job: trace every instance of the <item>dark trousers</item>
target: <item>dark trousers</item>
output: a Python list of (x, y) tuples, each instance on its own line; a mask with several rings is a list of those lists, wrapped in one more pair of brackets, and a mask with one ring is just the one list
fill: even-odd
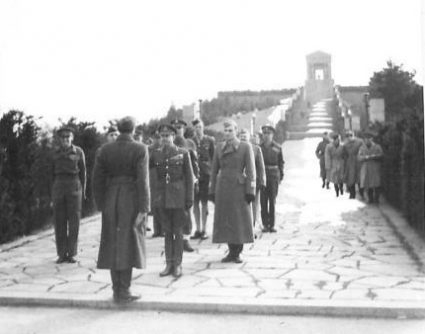
[(368, 197), (369, 203), (379, 203), (379, 201), (380, 189), (377, 187), (373, 187), (375, 188), (369, 188), (368, 191)]
[(351, 185), (347, 185), (348, 190), (349, 194), (349, 198), (352, 199), (354, 199), (356, 196), (356, 191), (355, 184)]
[(156, 235), (163, 235), (162, 227), (158, 216), (158, 208), (153, 208), (152, 212), (153, 218), (153, 234)]
[(122, 296), (129, 294), (129, 289), (131, 284), (132, 272), (132, 268), (124, 270), (110, 270), (112, 283), (112, 288), (115, 296), (121, 295)]
[(243, 249), (243, 244), (228, 244), (229, 253), (231, 257), (235, 257), (239, 256)]
[(159, 208), (158, 211), (160, 220), (162, 225), (162, 229), (165, 237), (164, 240), (166, 263), (174, 266), (181, 265), (183, 256), (183, 228), (185, 225), (187, 217), (186, 215), (187, 213), (183, 208), (171, 209)]
[(266, 183), (266, 187), (261, 190), (260, 198), (261, 208), (261, 214), (262, 222), (264, 227), (273, 228), (275, 224), (275, 206), (277, 194), (278, 192), (279, 180), (270, 179), (272, 180), (267, 179)]
[(338, 183), (340, 184), (335, 183), (334, 186), (336, 194), (336, 196), (339, 196), (340, 193), (342, 196), (343, 192), (343, 183)]
[(53, 185), (52, 196), (54, 213), (55, 233), (57, 253), (59, 257), (69, 257), (77, 255), (77, 246), (81, 213), (82, 197), (82, 188), (79, 179), (73, 179), (71, 180), (56, 180)]

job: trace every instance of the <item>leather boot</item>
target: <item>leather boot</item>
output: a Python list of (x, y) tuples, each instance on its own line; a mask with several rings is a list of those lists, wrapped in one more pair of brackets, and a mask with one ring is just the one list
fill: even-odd
[(339, 185), (340, 194), (343, 195), (344, 193), (343, 185), (341, 182)]
[(374, 192), (372, 188), (371, 188), (369, 189), (368, 190), (368, 199), (369, 203), (374, 203), (374, 199), (373, 192)]
[(186, 239), (184, 239), (183, 242), (183, 250), (187, 252), (194, 252), (194, 250), (191, 246), (188, 240)]
[(159, 273), (159, 276), (162, 277), (167, 276), (172, 274), (174, 270), (174, 267), (172, 263), (167, 263), (165, 269)]
[(175, 278), (178, 278), (182, 276), (182, 267), (180, 263), (179, 265), (175, 265), (174, 268), (173, 273), (172, 273)]
[(334, 188), (336, 193), (336, 197), (339, 197), (339, 188), (337, 184), (334, 184)]
[(141, 296), (139, 295), (132, 294), (130, 291), (131, 280), (132, 274), (132, 270), (131, 268), (129, 269), (120, 271), (119, 278), (120, 276), (120, 283), (119, 296), (118, 300), (123, 303), (135, 301), (135, 300), (140, 299)]
[(119, 271), (113, 270), (112, 269), (110, 270), (112, 285), (113, 295), (113, 299), (115, 302), (119, 302), (119, 298), (120, 280)]

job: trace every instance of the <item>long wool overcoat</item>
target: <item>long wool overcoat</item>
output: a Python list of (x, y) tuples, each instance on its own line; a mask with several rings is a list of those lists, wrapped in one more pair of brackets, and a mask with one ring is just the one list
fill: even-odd
[(146, 264), (146, 253), (144, 235), (144, 231), (134, 225), (135, 219), (139, 212), (149, 212), (150, 208), (149, 177), (148, 166), (149, 156), (147, 148), (144, 144), (135, 142), (130, 135), (121, 134), (114, 143), (108, 143), (101, 148), (95, 162), (93, 181), (93, 187), (96, 204), (102, 213), (102, 228), (97, 267), (101, 269), (107, 269), (122, 270), (132, 268), (144, 268)]
[(358, 160), (358, 154), (359, 150), (363, 143), (361, 139), (355, 138), (348, 141), (344, 144), (343, 148), (345, 152), (344, 178), (344, 182), (349, 186), (355, 185), (355, 184), (359, 183), (359, 178), (360, 164)]
[(370, 147), (364, 144), (360, 148), (358, 155), (358, 158), (361, 164), (360, 171), (360, 187), (365, 189), (379, 187), (381, 186), (381, 162), (383, 154), (382, 147), (378, 144), (373, 143)]
[(250, 144), (236, 139), (231, 141), (218, 144), (215, 150), (212, 167), (210, 188), (209, 190), (210, 194), (215, 194), (215, 206), (213, 232), (212, 242), (217, 243), (221, 243), (240, 244), (253, 242), (253, 225), (251, 205), (246, 202), (245, 198), (245, 194), (250, 194), (255, 195), (256, 183), (256, 176), (254, 155), (253, 150)]
[(327, 180), (335, 184), (343, 183), (344, 177), (344, 158), (345, 154), (343, 148), (341, 144), (337, 147), (333, 143), (329, 143), (326, 147), (325, 152), (325, 158), (326, 176)]

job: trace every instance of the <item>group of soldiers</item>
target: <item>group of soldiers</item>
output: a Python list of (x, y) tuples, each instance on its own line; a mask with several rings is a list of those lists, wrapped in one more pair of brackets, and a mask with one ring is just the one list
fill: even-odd
[[(136, 131), (135, 120), (129, 116), (118, 121), (117, 127), (110, 127), (106, 134), (106, 143), (97, 150), (93, 175), (93, 192), (95, 201), (102, 214), (102, 227), (97, 268), (110, 270), (114, 301), (127, 303), (140, 297), (129, 292), (133, 268), (144, 268), (146, 264), (146, 251), (145, 238), (149, 213), (153, 216), (153, 237), (164, 236), (166, 266), (159, 276), (172, 275), (177, 278), (182, 275), (183, 250), (193, 251), (188, 239), (207, 239), (208, 201), (213, 202), (215, 206), (213, 224), (212, 243), (228, 243), (228, 251), (222, 262), (242, 263), (241, 254), (244, 244), (255, 242), (254, 226), (258, 220), (261, 205), (262, 232), (275, 232), (275, 203), (279, 185), (283, 178), (283, 159), (281, 146), (272, 139), (275, 131), (272, 126), (263, 126), (261, 145), (258, 136), (251, 137), (246, 128), (239, 131), (234, 120), (224, 121), (224, 141), (216, 144), (214, 138), (204, 134), (204, 124), (198, 119), (191, 122), (195, 133), (189, 138), (185, 137), (186, 123), (182, 120), (175, 120), (169, 124), (161, 124), (155, 133), (149, 146), (142, 143), (143, 137), (141, 131)], [(55, 229), (58, 258), (57, 263), (76, 261), (79, 222), (81, 213), (81, 202), (86, 190), (86, 171), (84, 154), (81, 148), (72, 144), (73, 132), (71, 128), (63, 127), (57, 131), (60, 145), (54, 152), (52, 166), (54, 178), (52, 198), (55, 217)], [(196, 224), (196, 230), (192, 236), (192, 209)]]
[(383, 152), (381, 146), (374, 141), (375, 134), (371, 131), (367, 131), (362, 135), (363, 139), (355, 137), (353, 131), (346, 131), (344, 143), (338, 134), (329, 134), (324, 131), (322, 141), (318, 144), (315, 153), (320, 162), (320, 176), (322, 179), (322, 188), (329, 188), (329, 183), (333, 182), (336, 195), (338, 197), (344, 193), (344, 183), (350, 199), (356, 199), (356, 184), (361, 198), (365, 200), (365, 193), (366, 191), (369, 203), (379, 203), (379, 199), (381, 182), (381, 164), (383, 157)]

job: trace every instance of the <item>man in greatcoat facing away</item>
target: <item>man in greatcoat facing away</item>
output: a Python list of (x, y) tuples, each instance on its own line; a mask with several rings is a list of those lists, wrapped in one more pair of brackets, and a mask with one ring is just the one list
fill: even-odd
[(215, 204), (213, 231), (212, 243), (227, 243), (229, 250), (227, 256), (222, 259), (222, 262), (228, 262), (241, 263), (240, 253), (242, 252), (244, 243), (253, 243), (253, 228), (251, 204), (255, 199), (256, 181), (256, 175), (253, 149), (249, 143), (240, 141), (236, 136), (237, 126), (233, 120), (224, 121), (224, 133), (225, 141), (217, 145), (214, 155), (211, 174), (211, 182), (209, 192), (209, 197)]
[(158, 213), (164, 234), (166, 266), (164, 270), (160, 272), (160, 276), (172, 275), (177, 278), (182, 275), (183, 239), (183, 231), (184, 227), (187, 222), (187, 216), (189, 209), (193, 206), (194, 196), (194, 179), (190, 157), (189, 153), (186, 149), (178, 147), (173, 142), (176, 134), (176, 130), (172, 125), (164, 124), (159, 126), (158, 130), (161, 137), (162, 147), (152, 151), (150, 159), (150, 166), (156, 170), (157, 178), (155, 185), (155, 196), (152, 200), (152, 206), (158, 209)]
[(325, 184), (327, 189), (329, 189), (329, 180), (326, 180), (325, 156), (325, 150), (330, 141), (329, 140), (328, 132), (324, 132), (323, 134), (323, 138), (322, 140), (318, 145), (315, 152), (316, 156), (319, 160), (320, 172), (320, 176), (322, 180), (322, 188), (325, 188)]
[(132, 295), (129, 290), (132, 276), (132, 268), (142, 268), (146, 267), (145, 233), (147, 217), (150, 207), (149, 177), (148, 168), (149, 154), (145, 145), (137, 142), (132, 138), (136, 122), (130, 117), (125, 117), (117, 124), (120, 134), (115, 142), (105, 144), (100, 150), (96, 158), (93, 179), (93, 186), (95, 201), (102, 214), (102, 228), (97, 267), (101, 269), (110, 269), (113, 289), (113, 297), (116, 302), (129, 302), (140, 298), (140, 296)]

